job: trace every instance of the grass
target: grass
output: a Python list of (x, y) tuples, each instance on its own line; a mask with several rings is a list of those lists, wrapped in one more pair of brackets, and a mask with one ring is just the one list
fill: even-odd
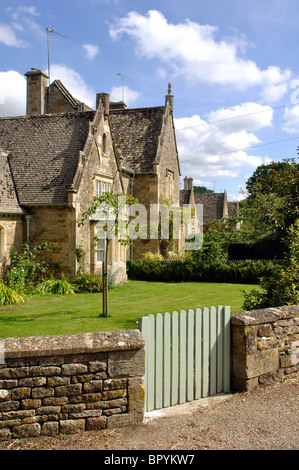
[(102, 305), (102, 294), (78, 294), (66, 296), (49, 295), (32, 297), (23, 304), (0, 307), (0, 337), (38, 336), (43, 335), (71, 334), (102, 331), (108, 331), (137, 328), (138, 318), (151, 314), (170, 312), (177, 310), (224, 305), (229, 305), (232, 312), (237, 312), (242, 310), (243, 297), (242, 290), (248, 292), (257, 286), (248, 285), (207, 283), (161, 283), (137, 281), (130, 281), (109, 291), (109, 316), (105, 318), (100, 317)]

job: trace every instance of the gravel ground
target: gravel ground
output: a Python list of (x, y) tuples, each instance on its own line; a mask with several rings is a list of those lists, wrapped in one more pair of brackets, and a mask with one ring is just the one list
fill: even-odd
[(299, 450), (299, 377), (297, 376), (247, 392), (227, 395), (221, 395), (147, 414), (143, 424), (128, 428), (116, 429), (55, 437), (42, 437), (4, 441), (0, 443), (0, 450), (100, 450), (104, 451), (121, 450), (171, 451), (202, 450)]

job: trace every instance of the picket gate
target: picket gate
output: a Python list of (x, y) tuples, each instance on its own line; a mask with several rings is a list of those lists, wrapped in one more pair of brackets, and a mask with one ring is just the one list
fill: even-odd
[(138, 322), (139, 328), (145, 338), (145, 408), (146, 412), (188, 402), (220, 393), (227, 393), (230, 389), (230, 307), (214, 307), (184, 311), (153, 315), (140, 318)]

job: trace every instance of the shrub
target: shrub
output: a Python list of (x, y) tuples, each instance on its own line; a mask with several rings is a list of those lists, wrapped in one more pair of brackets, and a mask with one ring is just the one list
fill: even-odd
[(10, 287), (6, 285), (2, 282), (0, 282), (0, 304), (1, 306), (6, 305), (23, 303), (25, 299), (25, 296), (20, 294)]
[(260, 281), (261, 292), (254, 290), (247, 294), (243, 293), (245, 297), (243, 308), (248, 310), (275, 307), (287, 305), (295, 305), (299, 304), (299, 219), (289, 230), (289, 238), (288, 242), (289, 248), (289, 252), (286, 256), (284, 266), (277, 266), (270, 272), (268, 276), (263, 276)]
[(82, 274), (78, 274), (72, 281), (72, 284), (74, 288), (75, 292), (102, 292), (103, 290), (103, 285), (102, 278), (99, 274), (95, 274), (86, 273)]
[(134, 280), (138, 280), (162, 282), (219, 282), (247, 284), (257, 284), (262, 277), (270, 274), (274, 267), (272, 262), (266, 263), (250, 261), (246, 261), (237, 264), (235, 263), (228, 264), (221, 262), (206, 263), (202, 261), (191, 261), (189, 260), (163, 263), (155, 261), (136, 260), (127, 262), (127, 267), (128, 277)]
[(7, 270), (5, 278), (5, 281), (8, 286), (20, 293), (31, 290), (39, 276), (46, 276), (52, 264), (51, 262), (45, 259), (45, 252), (51, 252), (56, 245), (55, 243), (49, 242), (44, 242), (34, 246), (33, 246), (27, 242), (23, 244), (21, 251), (11, 250), (10, 255), (10, 266)]
[(162, 255), (157, 253), (153, 253), (149, 251), (150, 252), (146, 252), (143, 256), (145, 257), (143, 259), (147, 261), (164, 261), (164, 259)]
[(35, 289), (35, 292), (39, 294), (46, 294), (67, 295), (72, 295), (75, 293), (73, 288), (71, 284), (65, 279), (57, 279), (52, 278), (45, 280), (37, 285)]

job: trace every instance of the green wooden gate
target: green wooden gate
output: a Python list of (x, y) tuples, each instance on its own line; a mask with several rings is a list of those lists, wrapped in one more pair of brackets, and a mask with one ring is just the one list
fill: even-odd
[(145, 368), (145, 411), (150, 411), (188, 402), (223, 392), (227, 393), (230, 389), (230, 307), (215, 307), (192, 310), (145, 316), (139, 319), (139, 328), (143, 335), (146, 343), (145, 350), (146, 363)]

